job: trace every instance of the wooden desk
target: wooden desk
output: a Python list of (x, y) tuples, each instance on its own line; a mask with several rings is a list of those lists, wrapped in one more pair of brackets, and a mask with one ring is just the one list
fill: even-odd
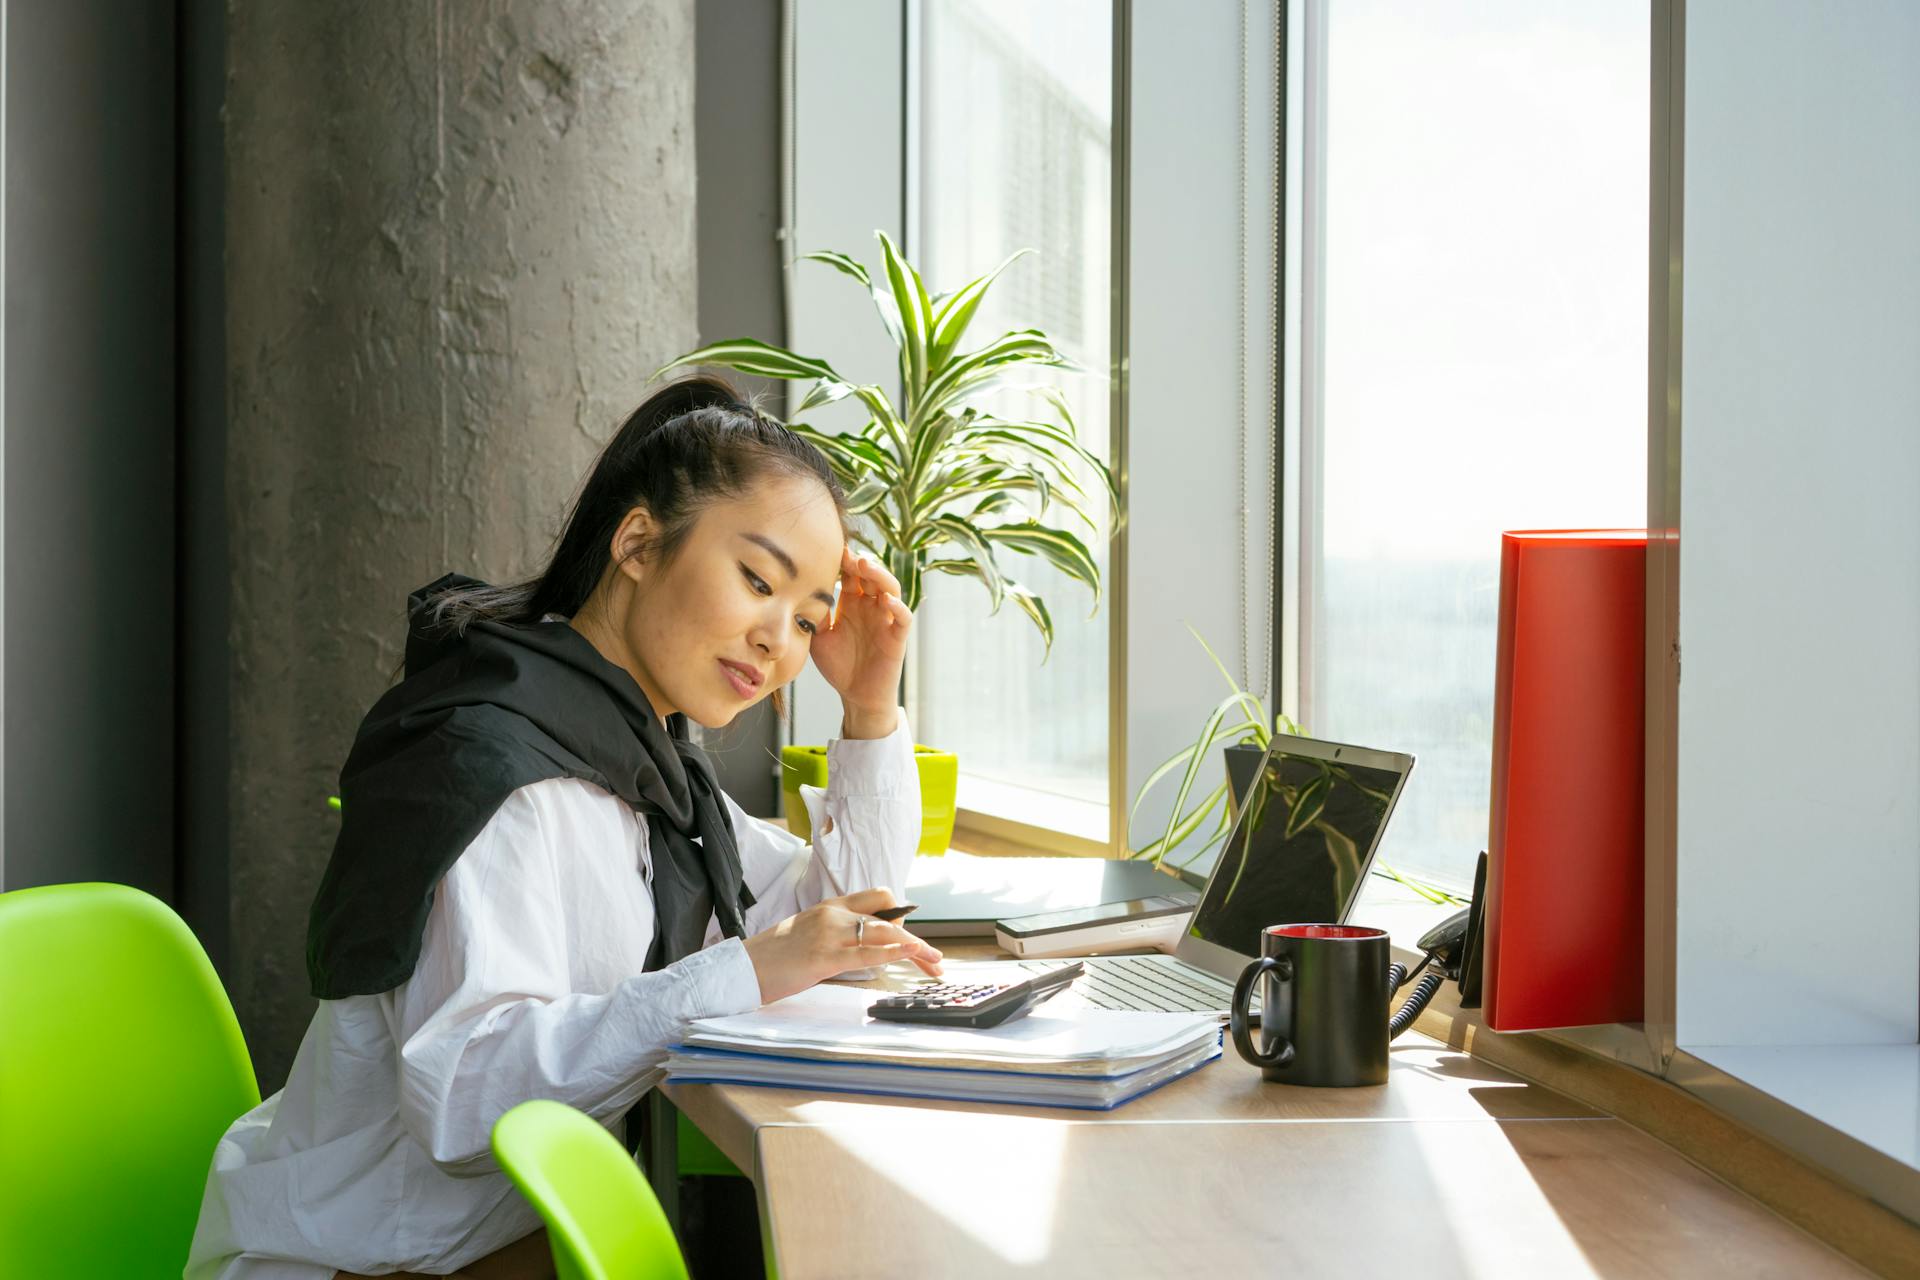
[(669, 1085), (667, 1095), (756, 1182), (768, 1254), (782, 1279), (1031, 1275), (1121, 1277), (1200, 1273), (1377, 1275), (1402, 1270), (1426, 1276), (1859, 1276), (1852, 1264), (1630, 1126), (1413, 1032), (1395, 1044), (1389, 1083), (1370, 1089), (1311, 1089), (1267, 1084), (1231, 1051), (1193, 1075), (1109, 1113), (706, 1085)]

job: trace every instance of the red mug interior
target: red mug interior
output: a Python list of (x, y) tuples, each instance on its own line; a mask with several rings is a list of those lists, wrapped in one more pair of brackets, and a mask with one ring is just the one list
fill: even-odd
[(1302, 939), (1367, 939), (1387, 936), (1385, 930), (1371, 927), (1329, 924), (1287, 924), (1268, 927), (1265, 932), (1278, 936)]

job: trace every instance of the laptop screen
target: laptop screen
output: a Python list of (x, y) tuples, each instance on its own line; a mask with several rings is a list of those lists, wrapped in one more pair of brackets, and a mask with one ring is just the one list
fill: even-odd
[(1387, 763), (1394, 757), (1358, 749), (1337, 750), (1315, 743), (1294, 751), (1281, 739), (1265, 757), (1189, 927), (1192, 937), (1244, 956), (1258, 956), (1260, 930), (1272, 924), (1297, 922), (1342, 923), (1356, 896), (1406, 773), (1406, 768), (1376, 767), (1342, 757), (1365, 756)]

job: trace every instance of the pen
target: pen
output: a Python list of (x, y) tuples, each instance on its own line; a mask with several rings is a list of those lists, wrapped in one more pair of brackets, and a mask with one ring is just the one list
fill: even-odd
[(905, 903), (870, 913), (879, 920), (889, 922), (897, 921), (917, 909), (917, 904)]

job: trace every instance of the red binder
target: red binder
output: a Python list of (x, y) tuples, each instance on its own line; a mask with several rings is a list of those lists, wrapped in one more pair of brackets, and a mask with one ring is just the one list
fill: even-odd
[(1636, 530), (1510, 531), (1503, 538), (1495, 701), (1483, 996), (1486, 1024), (1498, 1032), (1640, 1020), (1643, 1012), (1645, 531)]

